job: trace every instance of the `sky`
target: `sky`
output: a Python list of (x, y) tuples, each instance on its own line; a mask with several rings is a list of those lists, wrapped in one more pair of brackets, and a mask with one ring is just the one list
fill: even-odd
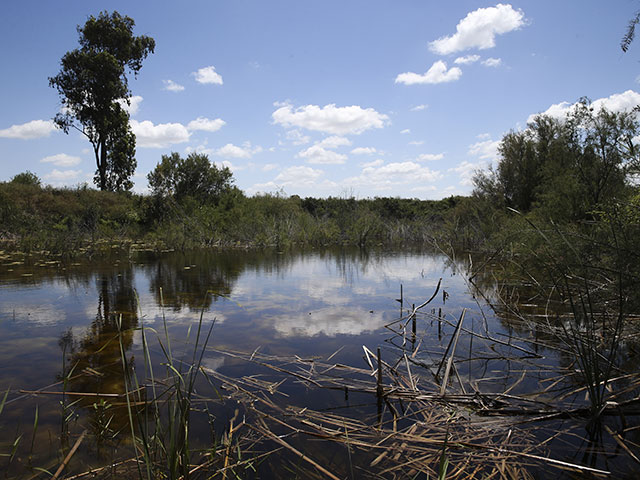
[(619, 45), (628, 23), (640, 8), (638, 0), (536, 0), (507, 2), (400, 0), (191, 0), (176, 3), (160, 0), (113, 1), (67, 0), (63, 2), (22, 0), (3, 4), (0, 20), (0, 50), (4, 74), (0, 78), (0, 181), (7, 181), (20, 172), (31, 170), (46, 184), (71, 187), (92, 182), (96, 167), (91, 145), (81, 133), (58, 131), (51, 120), (61, 108), (60, 98), (47, 79), (59, 73), (61, 56), (78, 47), (77, 26), (104, 10), (130, 16), (135, 22), (134, 34), (152, 36), (156, 42), (155, 53), (146, 59), (137, 77), (130, 77), (131, 100), (130, 122), (137, 139), (135, 192), (148, 193), (147, 175), (166, 154), (204, 153), (214, 164), (231, 168), (237, 186), (249, 195), (264, 193), (321, 197), (339, 196), (435, 199), (471, 193), (473, 172), (496, 163), (500, 139), (508, 132), (525, 128), (532, 115), (543, 112), (560, 117), (582, 96), (612, 110), (629, 109), (640, 103), (640, 39), (624, 54)]

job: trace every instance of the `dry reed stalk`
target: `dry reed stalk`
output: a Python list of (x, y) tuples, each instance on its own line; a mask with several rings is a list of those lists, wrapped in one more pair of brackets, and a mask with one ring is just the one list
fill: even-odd
[(59, 467), (51, 478), (51, 480), (57, 480), (66, 466), (73, 456), (86, 436), (87, 430), (84, 430), (76, 441), (71, 449), (62, 462)]
[(441, 384), (440, 395), (444, 396), (446, 390), (446, 386), (448, 382), (449, 376), (455, 353), (455, 351), (460, 333), (460, 330), (465, 317), (466, 309), (463, 309), (453, 337), (446, 350), (437, 372), (436, 373), (436, 377), (438, 377), (446, 356), (451, 348), (451, 354), (448, 359), (443, 380)]

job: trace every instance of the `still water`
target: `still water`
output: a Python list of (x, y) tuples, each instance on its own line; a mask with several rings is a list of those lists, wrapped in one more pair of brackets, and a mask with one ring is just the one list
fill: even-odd
[[(207, 370), (228, 378), (248, 377), (281, 381), (246, 359), (251, 353), (268, 358), (304, 358), (371, 370), (377, 347), (390, 362), (408, 353), (412, 363), (411, 383), (417, 382), (432, 394), (438, 389), (428, 387), (453, 336), (460, 316), (465, 310), (464, 329), (456, 343), (454, 371), (458, 381), (450, 380), (447, 393), (503, 393), (516, 396), (546, 391), (545, 399), (554, 402), (553, 392), (579, 389), (580, 385), (561, 373), (573, 360), (532, 324), (514, 323), (485, 303), (497, 286), (484, 280), (481, 294), (468, 279), (469, 264), (432, 252), (329, 249), (291, 252), (257, 251), (127, 252), (75, 263), (3, 255), (0, 273), (0, 398), (10, 389), (0, 420), (0, 470), (11, 476), (27, 478), (38, 472), (34, 467), (55, 470), (61, 459), (61, 438), (74, 439), (83, 428), (93, 429), (100, 416), (98, 399), (77, 396), (64, 407), (58, 394), (28, 394), (32, 391), (121, 394), (125, 393), (122, 353), (144, 381), (149, 375), (144, 371), (143, 326), (155, 368), (159, 370), (170, 346), (173, 355), (184, 357), (192, 349), (200, 319), (206, 331), (214, 324), (201, 363)], [(533, 442), (547, 441), (546, 455), (570, 462), (617, 470), (622, 476), (635, 468), (618, 454), (592, 455), (582, 438), (585, 421), (578, 419), (561, 425), (566, 434), (550, 438), (560, 427), (547, 421), (525, 430)], [(375, 414), (375, 396), (313, 389), (294, 378), (285, 378), (278, 387), (287, 403), (322, 411), (348, 407), (362, 417)], [(125, 456), (127, 441), (112, 442), (106, 454), (95, 439), (84, 443), (68, 469), (74, 473)], [(114, 407), (109, 430), (127, 436), (128, 416)], [(406, 313), (438, 292), (420, 312), (414, 334)], [(215, 418), (231, 419), (235, 407), (215, 407)], [(206, 442), (208, 430), (205, 420), (193, 427), (201, 442)], [(540, 477), (557, 476), (559, 472), (532, 465), (531, 471)], [(584, 402), (583, 392), (561, 398), (566, 402)]]

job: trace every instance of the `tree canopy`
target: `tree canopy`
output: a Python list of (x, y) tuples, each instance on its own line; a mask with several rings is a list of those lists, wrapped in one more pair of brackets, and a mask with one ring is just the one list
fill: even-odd
[(61, 70), (56, 76), (49, 78), (50, 86), (56, 88), (62, 101), (62, 110), (54, 118), (55, 123), (66, 133), (73, 127), (83, 133), (92, 144), (97, 168), (94, 180), (101, 190), (129, 190), (133, 184), (130, 180), (135, 170), (135, 137), (129, 125), (129, 115), (123, 107), (123, 103), (129, 104), (131, 95), (128, 84), (127, 72), (137, 75), (142, 66), (142, 61), (155, 49), (155, 40), (149, 36), (133, 36), (134, 21), (129, 17), (121, 15), (117, 12), (109, 13), (105, 11), (95, 17), (91, 15), (83, 27), (78, 26), (80, 48), (68, 52), (61, 58)]
[(41, 187), (41, 181), (39, 177), (34, 173), (30, 171), (26, 171), (15, 175), (10, 181), (11, 183), (15, 184), (28, 185), (37, 187)]
[(504, 136), (499, 148), (499, 158), (496, 168), (477, 173), (474, 179), (475, 194), (492, 199), (493, 204), (500, 204), (525, 212), (540, 207), (546, 214), (557, 219), (574, 220), (587, 217), (598, 207), (622, 194), (639, 168), (640, 152), (633, 141), (640, 131), (635, 111), (613, 112), (603, 108), (596, 110), (588, 99), (581, 99), (563, 120), (539, 114), (525, 130), (510, 132)]
[(171, 197), (179, 203), (190, 197), (202, 203), (217, 204), (222, 196), (234, 189), (232, 173), (228, 167), (219, 168), (210, 162), (206, 154), (192, 153), (182, 159), (178, 153), (174, 152), (169, 155), (163, 155), (161, 161), (147, 177), (153, 194), (164, 197)]

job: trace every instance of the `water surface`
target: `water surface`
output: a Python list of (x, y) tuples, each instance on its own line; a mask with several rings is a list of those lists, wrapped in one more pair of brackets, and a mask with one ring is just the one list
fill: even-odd
[[(120, 347), (140, 373), (144, 368), (141, 330), (144, 326), (156, 368), (166, 359), (161, 347), (153, 338), (170, 336), (174, 355), (189, 353), (201, 318), (204, 326), (214, 325), (202, 365), (225, 376), (270, 375), (257, 366), (227, 355), (223, 352), (258, 352), (262, 355), (309, 358), (369, 369), (362, 346), (374, 351), (381, 346), (384, 358), (395, 358), (405, 350), (414, 361), (415, 378), (428, 385), (465, 309), (464, 328), (481, 336), (462, 333), (455, 349), (457, 381), (448, 386), (449, 393), (472, 392), (506, 392), (515, 395), (543, 391), (558, 375), (559, 368), (572, 360), (552, 346), (554, 339), (545, 339), (534, 324), (512, 323), (506, 314), (497, 315), (466, 277), (468, 265), (438, 253), (421, 251), (365, 251), (352, 248), (286, 252), (270, 251), (117, 252), (102, 259), (72, 263), (4, 255), (0, 272), (0, 391), (11, 390), (1, 421), (0, 449), (8, 450), (19, 432), (27, 432), (8, 471), (22, 476), (30, 461), (54, 466), (59, 455), (56, 441), (63, 429), (94, 422), (98, 414), (95, 398), (79, 402), (66, 410), (70, 419), (62, 426), (60, 397), (20, 393), (40, 389), (60, 391), (62, 379), (72, 371), (79, 374), (65, 385), (66, 391), (122, 394), (125, 390)], [(288, 402), (317, 409), (342, 408), (358, 403), (340, 393), (316, 391), (289, 379), (280, 389), (289, 396)], [(567, 439), (549, 444), (555, 457), (581, 462), (587, 452), (581, 440)], [(409, 322), (400, 336), (398, 328), (406, 321), (407, 310), (431, 297), (440, 283), (436, 296), (420, 314), (414, 336)], [(357, 398), (364, 416), (374, 411), (375, 397)], [(122, 411), (114, 416), (113, 429), (126, 432), (127, 413)], [(31, 431), (37, 404), (39, 422), (32, 444)], [(485, 280), (482, 289), (487, 296), (496, 286)], [(595, 455), (590, 464), (602, 466), (602, 456)], [(538, 440), (548, 435), (543, 428), (534, 433)], [(87, 445), (83, 454), (88, 458), (95, 446)], [(581, 430), (579, 420), (566, 428)], [(621, 461), (617, 469), (628, 470), (627, 461)], [(559, 382), (563, 388), (572, 388), (569, 380)], [(206, 429), (203, 424), (199, 428), (206, 437)]]

